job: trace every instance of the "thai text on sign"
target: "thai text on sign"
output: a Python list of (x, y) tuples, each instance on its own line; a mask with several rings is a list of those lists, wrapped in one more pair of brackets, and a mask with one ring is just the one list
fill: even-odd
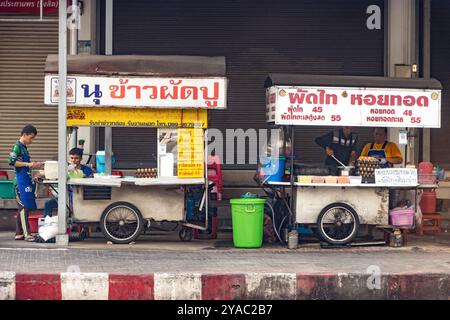
[[(222, 109), (226, 108), (226, 78), (164, 78), (150, 77), (146, 78), (130, 77), (105, 77), (83, 76), (68, 76), (67, 81), (67, 105), (91, 107), (100, 106), (172, 108), (193, 108)], [(56, 105), (59, 101), (59, 84), (57, 75), (45, 75), (45, 105)]]
[(375, 179), (376, 185), (395, 186), (416, 186), (418, 183), (417, 169), (411, 168), (388, 168), (384, 169), (375, 169)]
[(198, 178), (204, 176), (204, 144), (203, 129), (178, 129), (178, 159), (177, 170), (179, 178)]
[(412, 89), (359, 88), (298, 87), (284, 87), (274, 86), (267, 89), (266, 94), (266, 109), (267, 121), (288, 125), (367, 126), (376, 127), (380, 126), (399, 127), (440, 127), (441, 94), (440, 90)]
[(167, 109), (161, 110), (141, 108), (117, 108), (109, 107), (99, 108), (77, 107), (68, 107), (67, 114), (67, 126), (81, 126), (104, 127), (148, 127), (171, 128), (207, 128), (207, 110), (201, 109), (194, 110), (194, 109), (185, 110), (179, 109)]

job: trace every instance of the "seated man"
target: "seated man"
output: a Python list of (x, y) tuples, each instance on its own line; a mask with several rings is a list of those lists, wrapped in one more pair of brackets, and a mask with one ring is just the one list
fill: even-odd
[(387, 128), (374, 128), (373, 134), (374, 138), (374, 142), (366, 144), (361, 153), (361, 156), (368, 156), (376, 158), (380, 161), (380, 168), (386, 168), (391, 167), (395, 164), (399, 164), (403, 162), (403, 158), (399, 149), (395, 143), (387, 141)]
[[(93, 171), (90, 167), (81, 164), (82, 157), (83, 153), (83, 150), (79, 148), (74, 148), (69, 151), (71, 166), (70, 164), (70, 168), (73, 172), (75, 170), (83, 172), (83, 177), (90, 177), (93, 175)], [(52, 211), (58, 207), (57, 195), (53, 193), (53, 197), (45, 203), (44, 216), (52, 216)]]

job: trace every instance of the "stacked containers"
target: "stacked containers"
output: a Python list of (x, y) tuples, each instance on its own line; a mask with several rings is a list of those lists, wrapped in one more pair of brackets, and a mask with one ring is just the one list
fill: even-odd
[[(436, 193), (434, 189), (430, 188), (431, 189), (424, 189), (423, 192), (420, 203), (420, 207), (423, 214), (434, 214), (436, 211)], [(419, 166), (419, 184), (432, 184), (432, 185), (436, 184), (436, 173), (432, 172), (434, 167), (432, 163), (428, 162), (420, 162), (418, 168)]]

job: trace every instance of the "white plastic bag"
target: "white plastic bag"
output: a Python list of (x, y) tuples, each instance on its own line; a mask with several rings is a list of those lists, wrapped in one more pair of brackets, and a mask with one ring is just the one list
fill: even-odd
[(39, 228), (39, 235), (44, 241), (48, 241), (48, 240), (53, 238), (57, 236), (58, 230), (58, 218), (57, 216), (51, 217), (46, 216), (44, 221), (44, 225)]

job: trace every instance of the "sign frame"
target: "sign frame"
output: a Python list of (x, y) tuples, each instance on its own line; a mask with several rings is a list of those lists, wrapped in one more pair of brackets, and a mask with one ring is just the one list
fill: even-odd
[[(398, 127), (441, 128), (441, 90), (432, 89), (354, 87), (308, 86), (286, 86), (277, 85), (266, 88), (266, 122), (274, 122), (278, 125), (296, 125), (372, 127)], [(339, 120), (333, 119), (331, 113), (335, 114)], [(373, 122), (368, 120), (373, 118)]]
[[(172, 77), (114, 76), (68, 75), (67, 80), (67, 105), (78, 107), (113, 107), (136, 108), (183, 109), (205, 109), (212, 110), (227, 108), (227, 91), (228, 81), (226, 77), (190, 77), (176, 76)], [(53, 74), (45, 74), (45, 94), (44, 101), (46, 105), (57, 105), (59, 100), (58, 81), (58, 76)]]

